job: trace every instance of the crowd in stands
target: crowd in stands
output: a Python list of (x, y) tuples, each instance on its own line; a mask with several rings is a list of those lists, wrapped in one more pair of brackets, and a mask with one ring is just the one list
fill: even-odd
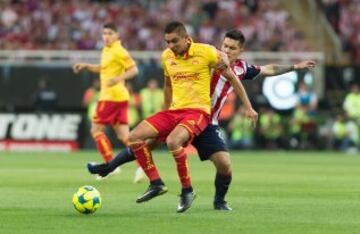
[(83, 50), (100, 49), (102, 45), (100, 32), (103, 24), (109, 21), (115, 22), (119, 27), (121, 38), (126, 47), (132, 50), (160, 50), (164, 48), (163, 29), (166, 22), (173, 20), (179, 20), (185, 23), (195, 41), (212, 44), (219, 46), (225, 31), (231, 28), (242, 29), (247, 39), (247, 50), (286, 51), (302, 51), (310, 49), (301, 32), (297, 31), (287, 12), (279, 7), (278, 0), (230, 0), (226, 1), (204, 0), (155, 0), (151, 1), (137, 0), (115, 0), (111, 1), (71, 0), (62, 1), (48, 0), (6, 0), (0, 2), (0, 49), (8, 49), (13, 50), (22, 49)]
[(324, 10), (327, 17), (335, 32), (339, 35), (343, 48), (349, 55), (350, 62), (354, 64), (360, 64), (360, 5), (358, 0), (318, 0), (319, 4), (321, 5)]

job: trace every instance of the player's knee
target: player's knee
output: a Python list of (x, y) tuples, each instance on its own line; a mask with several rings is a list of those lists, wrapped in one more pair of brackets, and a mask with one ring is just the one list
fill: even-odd
[(180, 140), (174, 137), (167, 137), (166, 142), (167, 146), (169, 150), (177, 150), (182, 145)]
[(225, 165), (221, 167), (218, 167), (217, 169), (217, 173), (223, 175), (228, 175), (232, 173), (231, 168), (231, 166), (227, 166)]
[(231, 168), (231, 164), (230, 161), (226, 160), (218, 160), (220, 161), (215, 161), (214, 163), (217, 170), (218, 175), (219, 174), (226, 175), (231, 174), (232, 170)]
[(104, 132), (103, 131), (99, 129), (93, 128), (91, 128), (90, 132), (93, 138), (94, 138), (100, 134)]
[(138, 134), (135, 132), (130, 132), (128, 139), (128, 140), (129, 143), (133, 142), (140, 141), (140, 139), (139, 134)]

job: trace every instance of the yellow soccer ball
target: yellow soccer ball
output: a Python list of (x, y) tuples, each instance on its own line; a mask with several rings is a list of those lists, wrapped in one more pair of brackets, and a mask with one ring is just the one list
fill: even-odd
[(101, 201), (101, 196), (98, 190), (92, 186), (87, 185), (79, 188), (77, 192), (73, 195), (72, 201), (74, 206), (76, 210), (83, 214), (90, 214), (95, 212), (101, 205), (102, 199)]

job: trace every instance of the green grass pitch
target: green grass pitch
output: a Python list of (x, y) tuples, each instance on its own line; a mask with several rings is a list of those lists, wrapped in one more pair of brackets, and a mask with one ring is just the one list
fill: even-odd
[[(277, 152), (232, 152), (233, 180), (227, 199), (234, 211), (226, 213), (212, 210), (214, 168), (210, 162), (200, 162), (197, 157), (189, 157), (193, 184), (198, 196), (190, 210), (183, 214), (175, 213), (180, 188), (173, 160), (167, 152), (156, 152), (154, 157), (160, 172), (169, 189), (169, 193), (143, 204), (136, 204), (134, 199), (148, 187), (146, 182), (134, 185), (132, 181), (136, 165), (132, 163), (123, 167), (122, 173), (104, 181), (98, 181), (85, 170), (85, 163), (89, 161), (100, 161), (100, 157), (94, 152), (80, 152), (71, 154), (59, 153), (0, 153), (0, 233), (37, 233), (97, 233), (106, 234), (110, 233), (173, 234), (179, 233), (184, 234), (196, 233), (207, 234), (233, 233), (270, 234), (301, 234), (360, 233), (360, 156), (331, 153)], [(93, 185), (100, 191), (103, 201), (102, 206), (94, 215), (81, 215), (72, 206), (71, 199), (74, 192), (82, 185)]]

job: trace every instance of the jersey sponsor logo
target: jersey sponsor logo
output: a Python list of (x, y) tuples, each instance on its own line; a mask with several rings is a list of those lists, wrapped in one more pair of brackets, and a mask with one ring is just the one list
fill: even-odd
[(192, 62), (193, 65), (195, 65), (199, 64), (199, 61), (197, 59), (193, 59)]
[(225, 142), (225, 139), (220, 129), (217, 129), (216, 132), (219, 138), (224, 142)]
[(80, 126), (81, 120), (81, 115), (77, 114), (0, 114), (0, 140), (8, 138), (8, 139), (19, 140), (57, 140), (61, 141), (78, 140), (78, 131)]
[(245, 71), (244, 70), (242, 67), (236, 66), (235, 65), (234, 69), (233, 69), (236, 75), (239, 76), (243, 75)]
[(174, 74), (173, 78), (175, 81), (180, 80), (199, 80), (200, 76), (200, 73), (188, 73), (182, 72), (178, 72)]
[(187, 123), (193, 126), (195, 125), (195, 121), (193, 120), (188, 120)]

